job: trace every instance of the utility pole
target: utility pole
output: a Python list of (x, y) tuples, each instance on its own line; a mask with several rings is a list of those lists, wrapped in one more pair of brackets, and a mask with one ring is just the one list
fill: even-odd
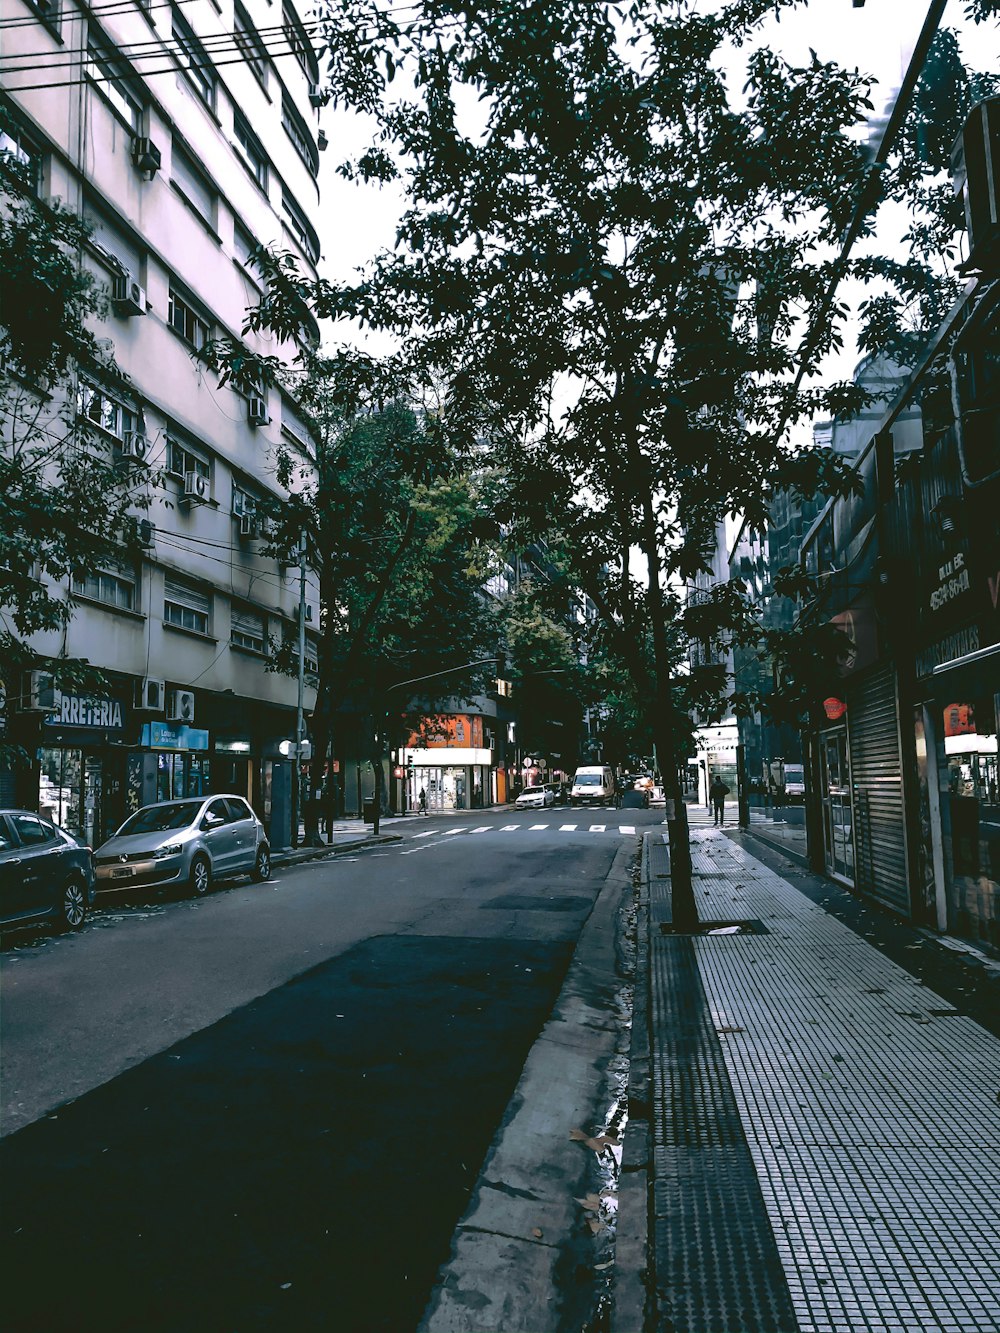
[(292, 816), (292, 846), (298, 846), (299, 822), (302, 811), (301, 790), (301, 761), (304, 733), (304, 696), (306, 585), (306, 534), (304, 530), (300, 533), (299, 550), (299, 601), (297, 706), (295, 735)]

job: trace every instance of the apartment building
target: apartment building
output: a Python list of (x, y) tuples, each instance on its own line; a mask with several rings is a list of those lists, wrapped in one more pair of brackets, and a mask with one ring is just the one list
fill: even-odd
[[(193, 355), (211, 338), (231, 336), (253, 350), (288, 357), (296, 350), (243, 332), (245, 312), (259, 294), (249, 255), (260, 242), (287, 249), (310, 275), (318, 261), (318, 68), (294, 0), (97, 0), (11, 0), (5, 7), (1, 96), (14, 124), (0, 147), (27, 163), (37, 193), (76, 209), (93, 230), (84, 260), (107, 288), (113, 313), (99, 331), (113, 342), (117, 376), (78, 375), (75, 409), (98, 426), (112, 456), (146, 475), (148, 544), (135, 568), (80, 569), (71, 576), (76, 608), (65, 632), (39, 635), (33, 644), (41, 654), (86, 659), (108, 677), (107, 693), (98, 698), (22, 687), (9, 711), (8, 736), (37, 758), (33, 770), (17, 772), (14, 796), (98, 843), (130, 810), (153, 800), (223, 789), (247, 795), (281, 842), (290, 772), (280, 744), (295, 736), (298, 679), (268, 670), (269, 643), (298, 637), (299, 571), (264, 554), (261, 512), (266, 496), (280, 494), (274, 471), (279, 446), (303, 450), (309, 435), (291, 397), (264, 381), (244, 393), (218, 384)], [(319, 625), (315, 582), (307, 579), (307, 619)], [(305, 669), (315, 671), (315, 642), (306, 634)]]

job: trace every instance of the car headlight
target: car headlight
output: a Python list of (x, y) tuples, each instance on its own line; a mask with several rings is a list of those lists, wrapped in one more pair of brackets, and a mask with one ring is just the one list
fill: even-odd
[(183, 849), (183, 843), (175, 843), (162, 846), (153, 853), (154, 859), (161, 859), (180, 854)]

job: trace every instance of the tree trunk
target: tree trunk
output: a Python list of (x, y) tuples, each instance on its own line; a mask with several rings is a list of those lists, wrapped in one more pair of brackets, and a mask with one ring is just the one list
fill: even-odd
[(679, 930), (690, 931), (696, 929), (698, 918), (694, 897), (689, 833), (680, 774), (681, 764), (686, 757), (679, 754), (676, 739), (679, 730), (675, 724), (676, 711), (671, 684), (671, 671), (662, 592), (660, 584), (661, 570), (651, 483), (642, 483), (642, 545), (647, 563), (649, 619), (653, 642), (655, 682), (653, 728), (667, 802), (667, 816), (670, 863), (673, 925)]

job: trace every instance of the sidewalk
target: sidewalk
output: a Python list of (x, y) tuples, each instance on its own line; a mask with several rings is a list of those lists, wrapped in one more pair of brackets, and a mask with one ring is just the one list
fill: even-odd
[[(1000, 1328), (1000, 1041), (723, 833), (691, 819), (695, 890), (701, 922), (744, 923), (745, 933), (672, 935), (665, 829), (646, 835), (643, 879), (647, 929), (650, 1041), (637, 1023), (619, 1221), (619, 1282), (614, 1333), (904, 1333), (996, 1333)], [(622, 1249), (647, 1220), (648, 1308)], [(643, 1084), (643, 1056), (652, 1068)]]

